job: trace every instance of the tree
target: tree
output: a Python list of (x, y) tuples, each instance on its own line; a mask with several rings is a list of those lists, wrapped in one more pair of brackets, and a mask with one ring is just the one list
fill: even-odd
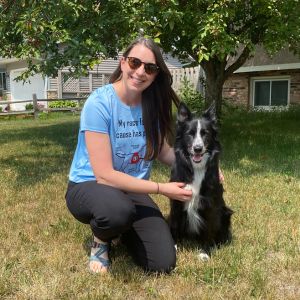
[[(172, 0), (168, 1), (150, 0), (151, 1), (135, 1), (131, 8), (133, 17), (131, 21), (137, 27), (143, 27), (148, 34), (159, 39), (164, 50), (171, 52), (184, 60), (189, 57), (193, 58), (194, 64), (200, 64), (206, 75), (206, 94), (207, 104), (216, 101), (217, 113), (221, 114), (222, 90), (225, 80), (244, 64), (247, 59), (254, 54), (256, 45), (262, 45), (269, 53), (273, 53), (285, 47), (299, 53), (300, 47), (300, 0), (256, 0), (252, 1), (248, 0), (212, 0)], [(143, 2), (142, 11), (139, 6)]]
[(28, 72), (24, 73), (24, 78), (30, 74), (39, 72), (48, 75), (55, 75), (60, 68), (69, 66), (75, 74), (81, 74), (105, 57), (117, 55), (118, 48), (122, 48), (123, 43), (129, 40), (130, 36), (127, 16), (121, 13), (126, 1), (63, 0), (1, 0), (0, 5), (0, 56), (7, 57), (25, 58), (29, 64)]
[[(1, 56), (27, 57), (29, 61), (29, 71), (42, 72), (49, 75), (54, 74), (61, 66), (72, 66), (75, 72), (81, 72), (99, 61), (103, 57), (116, 55), (117, 51), (143, 29), (145, 34), (159, 41), (164, 51), (177, 55), (182, 61), (192, 57), (194, 65), (201, 65), (206, 75), (206, 93), (207, 103), (216, 101), (218, 115), (221, 111), (222, 89), (225, 80), (236, 70), (254, 53), (256, 45), (263, 45), (266, 50), (273, 53), (286, 46), (299, 53), (300, 21), (300, 0), (294, 0), (187, 0), (123, 0), (119, 1), (65, 0), (5, 0), (0, 2), (2, 11), (0, 20)], [(42, 58), (37, 64), (35, 58)]]

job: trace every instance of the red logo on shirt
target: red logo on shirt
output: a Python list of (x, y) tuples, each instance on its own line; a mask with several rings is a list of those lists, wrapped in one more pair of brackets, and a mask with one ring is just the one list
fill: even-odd
[(139, 162), (140, 160), (140, 158), (138, 152), (134, 152), (136, 153), (133, 153), (133, 155), (131, 159), (131, 164), (135, 164)]

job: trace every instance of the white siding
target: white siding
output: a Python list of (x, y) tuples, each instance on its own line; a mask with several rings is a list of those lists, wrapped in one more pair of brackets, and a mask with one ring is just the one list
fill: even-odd
[(79, 88), (80, 92), (87, 93), (91, 92), (90, 91), (89, 81), (89, 77), (80, 77), (79, 80)]
[(54, 77), (49, 77), (48, 84), (48, 90), (51, 91), (57, 91), (58, 87), (58, 79), (57, 77), (53, 78)]
[[(45, 81), (41, 74), (34, 74), (36, 75), (30, 77), (28, 81), (29, 82), (17, 81), (13, 80), (21, 74), (21, 73), (25, 71), (25, 69), (18, 69), (16, 70), (11, 70), (10, 74), (11, 96), (12, 100), (27, 100), (32, 99), (32, 96), (34, 92), (36, 94), (38, 99), (42, 99), (45, 98)], [(16, 104), (13, 104), (12, 107), (13, 110), (24, 110), (26, 103), (20, 103)]]

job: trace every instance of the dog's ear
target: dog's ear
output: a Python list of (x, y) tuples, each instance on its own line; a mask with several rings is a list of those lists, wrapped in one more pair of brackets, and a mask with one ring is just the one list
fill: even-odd
[(192, 119), (192, 115), (189, 109), (186, 105), (185, 103), (181, 102), (178, 108), (177, 121), (179, 122), (183, 122), (188, 121)]
[(212, 121), (216, 123), (217, 122), (216, 111), (216, 107), (215, 100), (203, 114), (202, 116), (207, 119)]

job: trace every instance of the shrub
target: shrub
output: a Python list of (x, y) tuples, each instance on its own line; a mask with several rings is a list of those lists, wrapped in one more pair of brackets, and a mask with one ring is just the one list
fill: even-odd
[(57, 101), (53, 101), (49, 103), (49, 108), (71, 108), (76, 107), (78, 106), (78, 102), (77, 101), (69, 100), (59, 100)]
[(205, 106), (204, 98), (200, 92), (196, 90), (195, 89), (192, 84), (188, 81), (186, 77), (182, 80), (182, 84), (179, 90), (179, 96), (181, 100), (182, 101), (187, 104), (187, 105), (192, 112), (198, 113), (202, 112)]
[(33, 104), (31, 103), (29, 103), (25, 105), (25, 109), (28, 110), (33, 110)]

